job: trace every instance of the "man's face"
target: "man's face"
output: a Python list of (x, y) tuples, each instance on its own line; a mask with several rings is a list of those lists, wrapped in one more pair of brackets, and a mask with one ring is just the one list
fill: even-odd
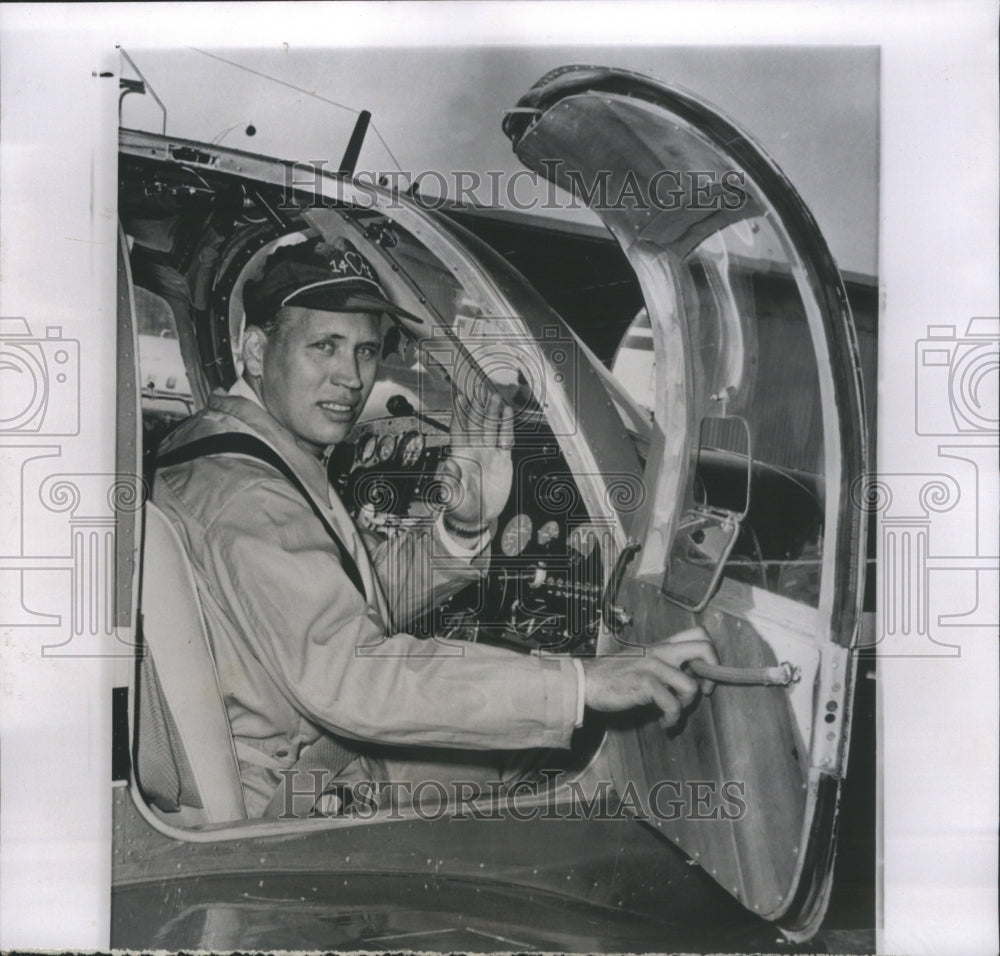
[(270, 413), (296, 436), (306, 448), (319, 456), (327, 445), (343, 441), (358, 418), (374, 384), (380, 351), (379, 319), (372, 314), (323, 311), (291, 306), (283, 310), (279, 327), (268, 335), (259, 329), (248, 330), (254, 340), (248, 345), (247, 368), (263, 403)]

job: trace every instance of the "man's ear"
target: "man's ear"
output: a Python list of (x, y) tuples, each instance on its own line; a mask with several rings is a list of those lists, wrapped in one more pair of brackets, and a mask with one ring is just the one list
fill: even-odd
[(243, 360), (246, 373), (252, 377), (257, 378), (262, 377), (264, 357), (268, 341), (267, 333), (259, 326), (254, 326), (245, 327), (243, 339)]

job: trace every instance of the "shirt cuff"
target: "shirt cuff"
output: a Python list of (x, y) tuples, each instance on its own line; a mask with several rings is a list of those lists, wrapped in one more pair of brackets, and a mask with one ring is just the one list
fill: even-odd
[(586, 680), (585, 670), (582, 661), (574, 656), (571, 660), (576, 669), (577, 675), (577, 698), (575, 728), (582, 727), (584, 720)]
[(444, 513), (440, 512), (437, 517), (434, 524), (440, 541), (448, 552), (454, 557), (469, 558), (474, 558), (481, 552), (488, 543), (491, 537), (490, 529), (486, 528), (478, 538), (467, 541), (461, 540), (447, 531), (444, 522)]

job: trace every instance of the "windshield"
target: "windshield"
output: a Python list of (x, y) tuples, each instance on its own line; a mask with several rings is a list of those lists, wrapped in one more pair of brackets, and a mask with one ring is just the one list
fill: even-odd
[[(766, 216), (730, 224), (705, 240), (684, 260), (689, 299), (696, 315), (691, 325), (694, 352), (709, 393), (725, 399), (730, 413), (739, 413), (750, 425), (755, 459), (773, 465), (818, 475), (823, 469), (821, 410), (817, 368), (804, 305), (774, 229)], [(612, 374), (622, 392), (647, 416), (654, 416), (657, 363), (648, 311), (643, 307), (636, 316), (619, 345), (612, 364)]]
[(695, 416), (694, 477), (685, 494), (687, 508), (722, 509), (742, 517), (739, 535), (723, 569), (723, 578), (760, 587), (813, 606), (818, 605), (823, 537), (824, 493), (824, 436), (819, 373), (803, 295), (783, 243), (767, 214), (721, 224), (676, 263), (675, 279), (685, 320), (688, 359), (681, 361), (642, 308), (624, 335), (612, 363), (612, 377), (655, 426), (670, 428), (670, 414), (677, 414), (676, 399), (659, 406), (666, 419), (657, 424), (658, 388), (669, 394), (671, 378), (686, 366), (688, 403)]

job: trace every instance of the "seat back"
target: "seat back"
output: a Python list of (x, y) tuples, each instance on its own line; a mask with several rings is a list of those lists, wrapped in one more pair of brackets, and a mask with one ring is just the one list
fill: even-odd
[(138, 679), (138, 719), (135, 767), (138, 783), (145, 797), (168, 820), (173, 813), (186, 825), (197, 822), (214, 823), (245, 819), (247, 815), (231, 731), (202, 614), (192, 569), (182, 542), (169, 520), (154, 504), (145, 505), (145, 529), (140, 610), (145, 655), (140, 664)]

